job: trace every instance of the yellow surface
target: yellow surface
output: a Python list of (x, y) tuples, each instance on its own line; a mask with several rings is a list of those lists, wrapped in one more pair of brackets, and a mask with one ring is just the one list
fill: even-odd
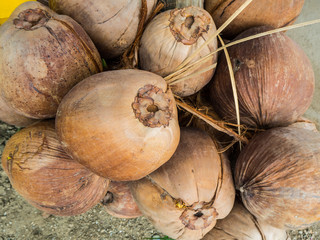
[(6, 18), (0, 18), (0, 25), (6, 21), (8, 19)]
[(16, 7), (25, 2), (27, 2), (27, 0), (0, 0), (0, 24), (2, 24), (11, 14)]

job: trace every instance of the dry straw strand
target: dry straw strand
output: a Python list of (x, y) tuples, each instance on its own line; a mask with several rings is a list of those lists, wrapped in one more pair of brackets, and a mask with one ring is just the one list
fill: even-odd
[[(210, 59), (210, 58), (215, 52), (207, 55), (188, 65), (182, 68), (181, 69), (174, 72), (163, 78), (169, 83), (174, 80), (172, 79), (177, 79), (188, 70), (196, 69), (197, 68), (199, 64), (203, 63), (208, 60)], [(216, 66), (216, 62), (215, 64), (212, 64), (212, 66)]]
[[(320, 23), (320, 19), (315, 19), (317, 20), (313, 20), (297, 24), (280, 28), (264, 32), (254, 35), (228, 43), (225, 47), (227, 48), (234, 45), (245, 42), (251, 40), (261, 37), (276, 33), (280, 32), (294, 29), (315, 24)], [(216, 52), (221, 50), (224, 49), (220, 47), (220, 48), (217, 49)]]
[[(232, 88), (234, 100), (236, 113), (238, 128), (238, 132), (239, 136), (241, 136), (240, 119), (240, 115), (238, 98), (234, 73), (230, 57), (224, 42), (222, 38), (221, 38), (219, 34), (218, 37), (224, 50), (228, 67)], [(240, 150), (241, 148), (241, 141), (240, 143)]]
[(123, 67), (124, 69), (128, 68), (130, 69), (134, 69), (138, 64), (138, 50), (141, 38), (145, 28), (159, 11), (164, 7), (164, 3), (160, 1), (155, 7), (151, 13), (148, 19), (147, 18), (147, 1), (145, 0), (141, 0), (140, 18), (138, 26), (138, 30), (134, 41), (129, 48), (127, 48), (122, 57)]
[(200, 112), (196, 109), (187, 104), (180, 101), (181, 100), (176, 99), (176, 103), (178, 107), (182, 108), (196, 116), (205, 122), (219, 131), (223, 132), (233, 137), (239, 141), (241, 141), (247, 144), (248, 143), (248, 139), (246, 137), (239, 135), (231, 129), (225, 126), (224, 122), (215, 120), (204, 114)]
[[(192, 66), (198, 67), (196, 66), (199, 65), (195, 63), (202, 63), (206, 61), (212, 55), (218, 51), (216, 51), (200, 59), (193, 63), (189, 64), (188, 63), (206, 46), (215, 38), (217, 37), (220, 32), (224, 30), (230, 23), (232, 21), (250, 4), (252, 0), (247, 0), (227, 21), (210, 37), (209, 38), (205, 43), (190, 56), (186, 59), (177, 67), (176, 71), (169, 75), (164, 78), (168, 83), (172, 83), (172, 82), (180, 77), (185, 71), (190, 70)], [(213, 64), (211, 68), (209, 67), (208, 71), (216, 67), (217, 66)], [(185, 80), (186, 78), (182, 79)]]
[(219, 148), (218, 153), (221, 154), (227, 151), (237, 142), (239, 142), (237, 140), (233, 140), (232, 142), (225, 147), (223, 148)]
[(178, 75), (177, 77), (171, 79), (168, 81), (166, 82), (170, 85), (175, 84), (179, 82), (183, 81), (187, 79), (195, 77), (203, 73), (215, 68), (218, 65), (216, 64), (217, 63), (213, 64), (192, 74), (186, 76), (181, 78), (180, 79)]
[(246, 0), (244, 4), (233, 14), (230, 17), (212, 36), (210, 36), (208, 40), (201, 46), (191, 55), (187, 58), (178, 66), (176, 70), (180, 70), (181, 68), (185, 66), (196, 56), (200, 53), (203, 48), (207, 46), (210, 42), (218, 36), (218, 34), (222, 32), (230, 23), (231, 22), (247, 7), (253, 0)]
[(178, 74), (185, 71), (191, 67), (202, 63), (206, 61), (210, 57), (220, 51), (226, 48), (248, 41), (261, 37), (280, 32), (286, 31), (303, 27), (308, 26), (315, 24), (320, 23), (320, 19), (315, 19), (317, 20), (313, 20), (297, 24), (276, 29), (271, 30), (257, 34), (241, 39), (231, 42), (225, 45), (225, 47), (221, 47), (194, 62), (187, 65), (173, 73), (167, 76), (165, 79), (169, 79)]
[[(284, 27), (268, 31), (254, 35), (232, 42), (228, 43), (207, 55), (192, 63), (188, 64), (192, 59), (193, 55), (189, 57), (182, 63), (178, 67), (176, 71), (165, 77), (166, 81), (172, 84), (174, 81), (178, 80), (179, 82), (185, 80), (186, 78), (190, 78), (190, 75), (181, 79), (178, 78), (188, 70), (195, 68), (200, 64), (206, 61), (214, 54), (229, 47), (233, 46), (237, 44), (261, 37), (280, 32), (294, 29), (315, 24), (320, 23), (320, 19), (315, 20), (309, 21), (302, 23)], [(178, 107), (182, 108), (198, 117), (203, 120), (210, 125), (220, 131), (224, 132), (229, 135), (234, 137), (239, 140), (241, 137), (243, 142), (247, 143), (248, 140), (235, 133), (231, 129), (231, 135), (228, 129), (227, 131), (216, 123), (220, 123), (193, 108), (187, 104), (181, 102), (177, 102)], [(252, 1), (246, 1), (225, 23), (225, 24), (220, 27), (214, 35), (217, 36), (236, 16)], [(207, 67), (209, 69), (202, 69), (200, 74), (213, 68), (216, 67), (216, 64), (212, 64), (211, 66)], [(209, 43), (214, 37), (212, 35), (206, 42), (199, 51)], [(240, 124), (237, 124), (238, 130), (241, 134)], [(237, 114), (237, 120), (241, 120), (239, 114)], [(224, 123), (223, 126), (224, 126), (229, 123)]]

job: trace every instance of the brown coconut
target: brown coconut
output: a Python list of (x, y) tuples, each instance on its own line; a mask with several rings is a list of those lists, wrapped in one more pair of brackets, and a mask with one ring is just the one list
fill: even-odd
[(125, 51), (133, 42), (136, 36), (142, 12), (146, 14), (146, 20), (149, 16), (158, 1), (154, 0), (146, 0), (147, 8), (142, 10), (142, 1), (140, 0), (131, 1), (125, 0), (74, 0), (49, 0), (50, 7), (58, 13), (68, 15), (77, 21), (86, 31), (97, 47), (101, 55), (105, 58), (113, 58), (122, 55)]
[[(274, 34), (248, 41), (228, 48), (228, 50), (232, 64), (237, 89), (241, 123), (252, 127), (265, 128), (288, 125), (294, 122), (305, 113), (311, 103), (314, 90), (314, 75), (311, 63), (306, 55), (303, 51), (296, 43), (283, 33)], [(218, 66), (210, 88), (210, 95), (214, 109), (225, 121), (236, 123), (236, 113), (233, 93), (225, 55), (221, 55)], [(240, 39), (252, 35), (269, 30), (269, 27), (257, 27), (246, 31), (238, 36), (236, 39)]]
[(174, 239), (200, 239), (210, 230), (214, 227), (217, 219), (225, 218), (231, 210), (234, 202), (235, 195), (231, 171), (228, 160), (223, 156), (219, 155), (212, 139), (205, 132), (198, 130), (185, 128), (181, 130), (181, 139), (176, 152), (170, 160), (145, 178), (130, 184), (132, 192), (141, 212), (152, 222), (156, 229)]
[(205, 236), (202, 240), (267, 240), (287, 240), (287, 235), (285, 230), (278, 229), (256, 219), (243, 205), (239, 200), (236, 200), (232, 210), (229, 215), (225, 218), (217, 221), (217, 223), (213, 229), (207, 234)]
[[(187, 58), (193, 54), (216, 30), (215, 25), (210, 15), (204, 9), (197, 7), (186, 7), (186, 8), (170, 10), (161, 13), (154, 18), (146, 28), (141, 39), (141, 45), (139, 49), (140, 64), (142, 69), (153, 72), (164, 77), (176, 71), (178, 66)], [(214, 54), (206, 60), (192, 68), (189, 68), (180, 75), (176, 83), (171, 83), (171, 88), (174, 94), (182, 97), (191, 95), (197, 92), (210, 81), (214, 73), (214, 69), (209, 70), (196, 76), (188, 77), (187, 76), (198, 72), (217, 62), (217, 54)], [(190, 64), (214, 51), (217, 49), (217, 39), (215, 38), (196, 56), (193, 59)], [(182, 81), (184, 77), (187, 77)]]
[(170, 159), (176, 149), (179, 142), (180, 132), (177, 116), (177, 110), (173, 95), (162, 77), (147, 71), (128, 69), (124, 70), (109, 71), (94, 75), (77, 84), (65, 97), (59, 107), (56, 119), (56, 127), (59, 138), (66, 149), (74, 158), (97, 174), (115, 181), (130, 181), (142, 178), (156, 169)]
[(111, 215), (118, 218), (135, 218), (141, 216), (142, 216), (142, 214), (133, 198), (128, 182), (121, 182), (111, 181), (108, 188), (108, 191), (105, 197), (103, 198), (102, 203), (106, 211)]
[(11, 137), (4, 148), (2, 156), (2, 166), (8, 177), (14, 189), (32, 205), (45, 212), (53, 215), (68, 216), (84, 213), (99, 203), (106, 194), (109, 180), (99, 177), (71, 158), (63, 149), (57, 137), (54, 127), (54, 121), (48, 122), (41, 122), (23, 129)]
[(90, 39), (83, 29), (70, 17), (59, 15), (39, 2), (31, 1), (24, 3), (17, 7), (10, 17), (0, 28), (0, 91), (1, 96), (6, 103), (18, 113), (29, 118), (41, 119), (54, 117), (58, 106), (62, 98), (76, 83), (93, 74), (102, 71), (102, 65), (99, 53)]
[[(263, 25), (267, 25), (278, 28), (290, 25), (295, 22), (301, 11), (305, 0), (253, 0), (222, 32), (223, 36), (230, 39), (242, 32), (250, 28)], [(228, 20), (234, 12), (240, 8), (244, 4), (246, 0), (205, 0), (205, 8), (212, 16), (218, 28)]]
[(239, 156), (236, 164), (235, 173), (235, 184), (240, 193), (243, 202), (246, 208), (258, 219), (280, 229), (302, 229), (320, 220), (320, 190), (319, 186), (320, 182), (320, 133), (306, 129), (294, 127), (283, 127), (270, 129), (255, 136), (242, 151)]
[(38, 120), (28, 118), (15, 112), (12, 108), (7, 105), (1, 97), (1, 94), (0, 96), (0, 121), (2, 121), (8, 124), (17, 126), (18, 127), (22, 127), (27, 126), (37, 121)]
[(316, 132), (318, 132), (316, 123), (311, 121), (312, 120), (310, 120), (306, 118), (302, 117), (300, 118), (294, 123), (289, 125), (290, 127), (294, 127), (301, 128), (309, 130)]

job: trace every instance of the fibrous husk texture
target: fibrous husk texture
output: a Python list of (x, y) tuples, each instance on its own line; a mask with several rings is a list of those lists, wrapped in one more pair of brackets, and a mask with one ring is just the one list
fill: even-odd
[[(287, 36), (283, 32), (274, 34), (248, 41), (228, 48), (229, 55), (231, 60), (237, 89), (241, 123), (252, 127), (265, 128), (288, 125), (294, 122), (305, 113), (311, 103), (314, 89), (314, 75), (311, 63), (301, 48)], [(236, 122), (235, 106), (231, 83), (228, 72), (228, 68), (225, 56), (222, 54), (210, 90), (210, 95), (212, 102), (214, 108), (221, 117), (228, 122)], [(236, 39), (240, 39), (252, 35), (269, 30), (269, 27), (257, 27), (246, 31), (238, 36)]]
[[(142, 0), (131, 1), (125, 0), (75, 0), (50, 0), (49, 3), (51, 8), (59, 13), (70, 16), (78, 22), (84, 28), (99, 50), (100, 54), (105, 58), (112, 58), (120, 56), (134, 41), (137, 33), (141, 15)], [(147, 19), (157, 2), (156, 0), (147, 0), (147, 9), (145, 9), (145, 13), (147, 13)]]
[(177, 239), (201, 239), (215, 224), (217, 219), (221, 219), (227, 216), (233, 206), (235, 194), (231, 172), (228, 160), (223, 156), (219, 155), (213, 141), (206, 133), (199, 130), (185, 128), (181, 130), (181, 139), (177, 150), (170, 160), (145, 178), (141, 180), (131, 183), (132, 193), (142, 213), (147, 216), (158, 230), (172, 238)]
[(320, 182), (320, 133), (301, 128), (293, 127), (283, 127), (268, 130), (255, 136), (240, 154), (236, 164), (235, 173), (235, 181), (236, 187), (241, 193), (242, 200), (247, 209), (259, 220), (262, 220), (275, 227), (283, 229), (301, 229), (315, 222), (320, 220), (320, 190), (319, 186)]
[(83, 213), (99, 203), (106, 193), (109, 181), (96, 175), (90, 171), (66, 154), (57, 138), (54, 127), (54, 121), (49, 122), (41, 122), (26, 128), (18, 132), (10, 138), (5, 147), (2, 156), (2, 166), (9, 178), (13, 188), (31, 204), (37, 208), (43, 211), (54, 215), (69, 216)]
[(86, 33), (79, 24), (69, 17), (57, 14), (39, 2), (31, 1), (24, 3), (17, 7), (10, 17), (0, 28), (0, 94), (6, 104), (20, 115), (23, 115), (29, 118), (41, 119), (54, 117), (61, 100), (66, 93), (78, 82), (91, 75), (102, 71), (102, 65), (99, 53)]
[[(206, 41), (216, 30), (215, 25), (210, 15), (203, 9), (196, 7), (186, 7), (186, 8), (170, 10), (161, 13), (154, 18), (146, 28), (141, 39), (141, 45), (139, 50), (140, 64), (142, 69), (153, 72), (164, 77), (176, 71), (178, 66), (187, 58), (193, 54), (199, 47), (203, 45)], [(199, 75), (185, 79), (181, 82), (173, 83), (171, 86), (173, 93), (182, 97), (192, 95), (198, 91), (210, 81), (214, 73), (214, 68)], [(179, 75), (177, 81), (182, 78), (197, 72), (217, 62), (217, 54), (214, 54), (195, 68), (188, 69)], [(190, 63), (194, 62), (214, 51), (217, 47), (217, 39), (213, 39), (197, 56), (196, 55)]]
[(287, 235), (285, 230), (278, 229), (271, 226), (263, 222), (257, 220), (243, 205), (239, 200), (236, 200), (233, 208), (229, 215), (225, 218), (217, 221), (217, 223), (213, 229), (207, 234), (204, 236), (203, 240), (253, 240), (287, 240)]
[(163, 78), (147, 71), (129, 69), (125, 70), (109, 71), (94, 75), (84, 80), (74, 87), (65, 97), (59, 107), (56, 120), (56, 127), (58, 135), (70, 155), (99, 175), (115, 181), (130, 181), (142, 178), (156, 169), (170, 159), (179, 144), (180, 131), (174, 97)]
[(18, 127), (28, 126), (29, 125), (33, 123), (38, 120), (28, 118), (14, 111), (14, 109), (13, 109), (7, 105), (5, 101), (2, 98), (0, 94), (0, 120), (8, 124), (17, 126)]
[[(244, 31), (250, 28), (264, 25), (268, 25), (277, 28), (286, 26), (292, 24), (296, 19), (300, 13), (304, 4), (304, 0), (254, 0), (226, 27), (222, 33), (223, 36), (227, 38), (232, 38)], [(205, 8), (212, 16), (218, 28), (227, 21), (230, 17), (241, 5), (245, 3), (245, 0), (205, 0)]]
[(309, 120), (309, 119), (302, 117), (303, 118), (299, 118), (295, 123), (289, 125), (289, 127), (301, 128), (312, 131), (317, 132), (318, 132), (316, 123)]
[(102, 203), (109, 214), (115, 217), (122, 218), (135, 218), (141, 216), (142, 216), (142, 214), (133, 198), (128, 182), (121, 182), (111, 181), (109, 185), (107, 194), (106, 195), (102, 201)]

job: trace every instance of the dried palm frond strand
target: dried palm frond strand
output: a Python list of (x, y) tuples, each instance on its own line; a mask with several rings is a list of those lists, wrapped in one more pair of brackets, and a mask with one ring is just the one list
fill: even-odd
[(239, 141), (243, 142), (247, 144), (248, 143), (248, 139), (246, 137), (238, 135), (238, 134), (231, 129), (225, 126), (227, 124), (224, 122), (215, 120), (208, 116), (202, 113), (196, 109), (189, 105), (177, 99), (176, 98), (176, 102), (177, 106), (182, 108), (189, 112), (198, 117), (204, 121), (211, 126), (218, 130), (227, 134), (228, 135), (233, 137)]
[(202, 74), (203, 73), (215, 68), (217, 65), (217, 63), (215, 63), (211, 65), (194, 73), (181, 78), (178, 76), (175, 77), (169, 80), (166, 80), (166, 78), (164, 78), (169, 85), (175, 84), (177, 83), (193, 77), (195, 77)]
[(226, 44), (225, 47), (221, 47), (207, 55), (196, 61), (185, 66), (171, 74), (165, 77), (166, 80), (175, 77), (177, 77), (177, 75), (182, 73), (192, 67), (196, 65), (197, 66), (202, 63), (208, 60), (211, 56), (224, 49), (235, 45), (238, 44), (251, 40), (261, 37), (280, 32), (286, 31), (316, 24), (320, 23), (320, 19), (315, 19), (317, 20), (313, 20), (297, 24), (276, 29), (275, 29), (257, 34), (241, 39)]
[[(238, 133), (241, 137), (240, 120), (240, 115), (238, 98), (236, 86), (234, 74), (232, 65), (229, 54), (226, 47), (224, 42), (220, 36), (219, 34), (218, 37), (224, 50), (224, 51), (226, 58), (227, 63), (230, 76), (231, 84), (232, 87), (234, 100), (236, 113), (238, 128)], [(241, 148), (241, 141), (240, 143), (240, 150)]]
[[(200, 64), (206, 61), (214, 54), (231, 46), (247, 41), (275, 33), (289, 30), (302, 27), (307, 26), (318, 23), (320, 23), (320, 19), (316, 19), (318, 20), (314, 20), (302, 23), (280, 28), (268, 31), (261, 33), (226, 44), (204, 57), (192, 63), (188, 64), (192, 59), (192, 56), (189, 57), (190, 61), (188, 60), (187, 64), (184, 62), (178, 68), (175, 72), (165, 77), (165, 80), (170, 84), (176, 81), (183, 81), (185, 77), (179, 77), (184, 73), (192, 68), (196, 68)], [(186, 103), (183, 103), (185, 106), (183, 109), (199, 117), (201, 114), (206, 118), (206, 114), (199, 112), (194, 108), (190, 106)], [(222, 129), (216, 123), (214, 119), (209, 117), (205, 122), (218, 130), (226, 133), (228, 130)], [(201, 70), (198, 74), (200, 74), (213, 68), (216, 67), (216, 64), (212, 64), (212, 65), (206, 68)], [(239, 14), (251, 1), (247, 1), (242, 7), (238, 9)], [(232, 20), (232, 15), (225, 25), (220, 28), (227, 26)], [(237, 135), (236, 139), (239, 139), (240, 133), (239, 135), (235, 134)], [(219, 33), (224, 29), (218, 29)], [(211, 39), (208, 39), (206, 43), (209, 43)], [(234, 137), (234, 134), (227, 134)], [(198, 75), (195, 72), (194, 75)], [(240, 124), (237, 125), (240, 127)], [(228, 123), (224, 123), (224, 125)], [(179, 106), (178, 102), (177, 105)], [(240, 119), (239, 117), (236, 118)], [(203, 118), (200, 119), (204, 120)]]
[(141, 37), (145, 28), (148, 24), (160, 10), (164, 7), (164, 3), (160, 1), (158, 3), (150, 15), (148, 19), (146, 19), (147, 17), (147, 1), (145, 0), (141, 0), (142, 3), (140, 13), (140, 19), (138, 27), (138, 29), (136, 37), (134, 41), (131, 45), (125, 52), (122, 57), (123, 67), (123, 68), (127, 68), (131, 69), (136, 68), (134, 67), (138, 65), (138, 61), (137, 54)]
[(177, 68), (177, 70), (178, 70), (185, 66), (196, 56), (200, 53), (203, 48), (207, 46), (210, 42), (218, 36), (218, 34), (222, 32), (229, 24), (231, 22), (249, 5), (252, 1), (253, 0), (246, 0), (244, 4), (233, 14), (230, 17), (212, 36), (210, 36), (208, 40), (191, 55), (182, 62)]

